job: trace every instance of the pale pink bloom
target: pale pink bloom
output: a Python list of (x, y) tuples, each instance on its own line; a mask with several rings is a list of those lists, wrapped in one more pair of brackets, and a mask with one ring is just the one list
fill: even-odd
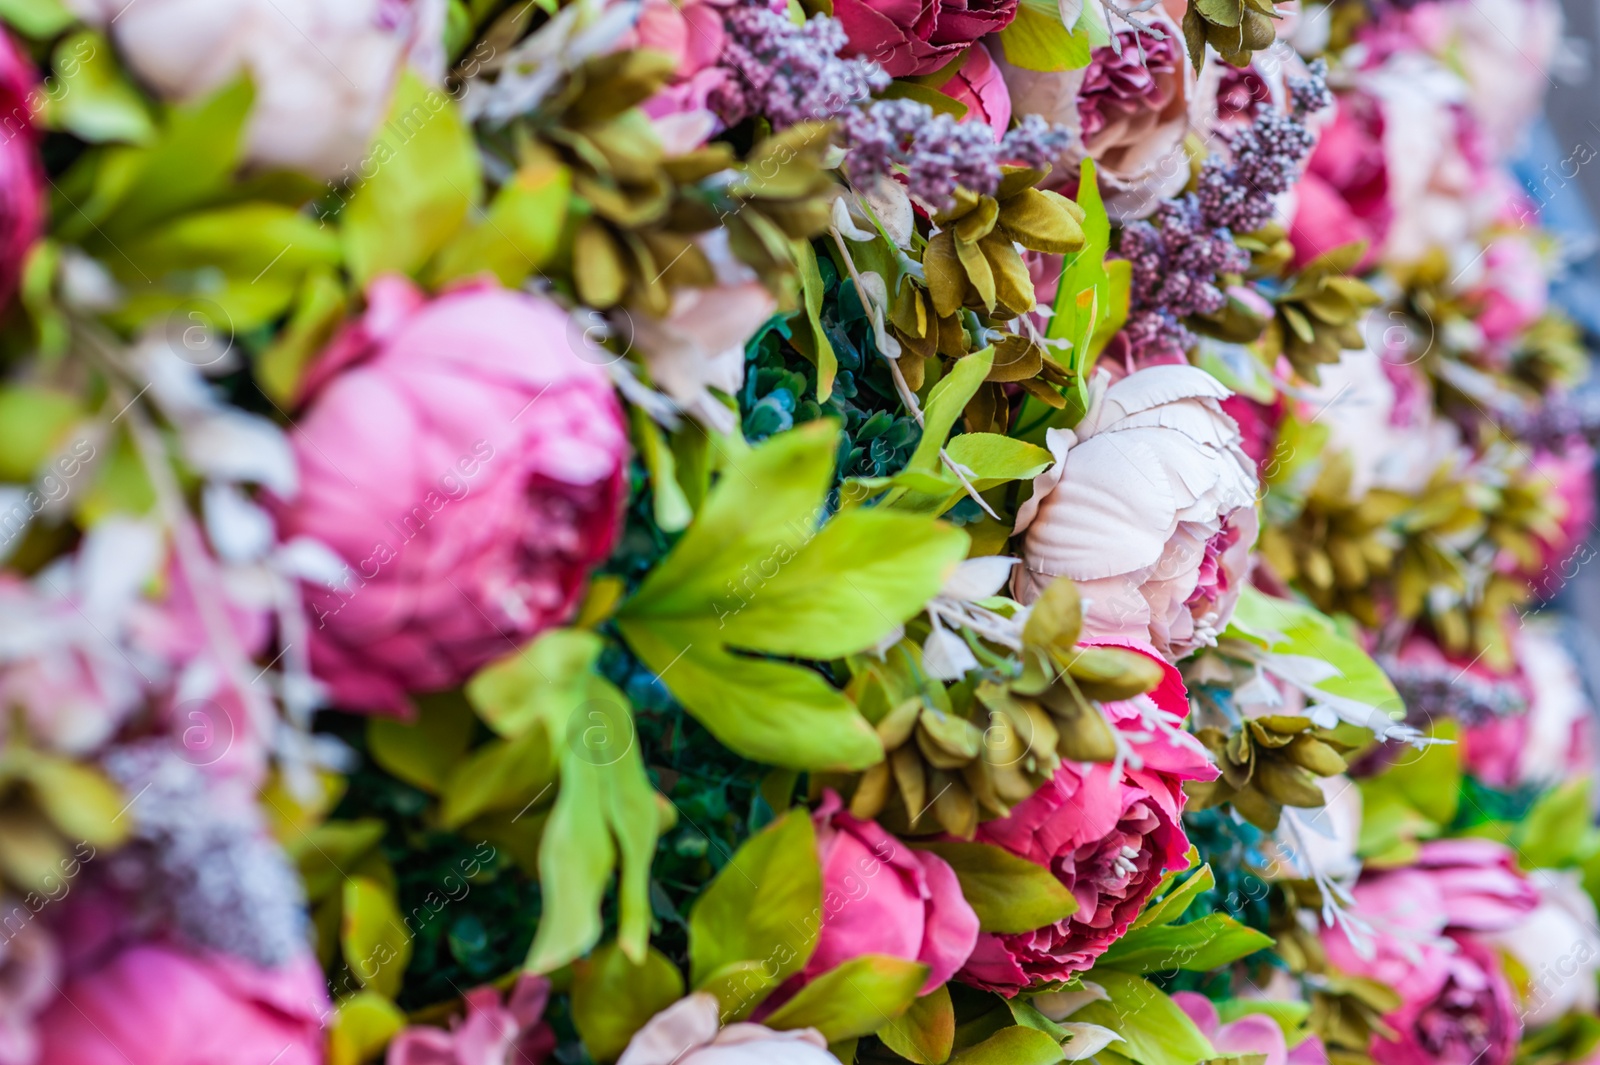
[(1541, 869), (1529, 874), (1539, 893), (1539, 905), (1513, 928), (1484, 937), (1486, 942), (1514, 956), (1528, 975), (1528, 985), (1523, 998), (1525, 1024), (1532, 1029), (1551, 1023), (1574, 1011), (1592, 1014), (1600, 1005), (1597, 977), (1600, 973), (1600, 941), (1595, 904), (1583, 888), (1579, 874), (1574, 870)]
[(1322, 1041), (1315, 1035), (1308, 1036), (1291, 1051), (1279, 1024), (1265, 1013), (1251, 1013), (1223, 1025), (1212, 1001), (1199, 993), (1183, 991), (1172, 994), (1172, 998), (1210, 1041), (1214, 1049), (1222, 1056), (1260, 1054), (1266, 1056), (1263, 1065), (1327, 1065), (1328, 1058)]
[(1090, 636), (1147, 642), (1173, 661), (1212, 643), (1227, 624), (1248, 573), (1250, 551), (1257, 533), (1255, 464), (1242, 448), (1240, 430), (1219, 404), (1232, 393), (1206, 372), (1186, 365), (1160, 365), (1137, 370), (1108, 387), (1102, 375), (1092, 385), (1089, 411), (1074, 430), (1051, 430), (1046, 441), (1057, 462), (1034, 482), (1033, 496), (1019, 509), (1016, 532), (1025, 535), (1022, 566), (1014, 584), (1019, 600), (1030, 603), (1052, 579), (1065, 576), (1077, 581), (1086, 600), (1085, 631)]
[(736, 1023), (721, 1028), (718, 998), (706, 992), (695, 992), (657, 1014), (635, 1034), (616, 1065), (839, 1065), (821, 1034), (814, 1028), (777, 1031), (756, 1023)]

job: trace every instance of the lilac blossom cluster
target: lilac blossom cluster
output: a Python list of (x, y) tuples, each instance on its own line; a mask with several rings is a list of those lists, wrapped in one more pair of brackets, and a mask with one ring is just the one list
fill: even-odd
[(950, 114), (936, 113), (928, 105), (905, 99), (881, 100), (843, 114), (840, 120), (840, 141), (850, 152), (846, 166), (857, 180), (871, 174), (904, 176), (910, 196), (941, 210), (953, 204), (957, 186), (984, 194), (992, 194), (1000, 183), (1002, 162), (1043, 169), (1069, 145), (1072, 135), (1066, 128), (1051, 125), (1038, 115), (1029, 115), (997, 142), (989, 126), (979, 123), (962, 123)]
[(1386, 657), (1379, 661), (1394, 684), (1406, 707), (1408, 720), (1418, 723), (1449, 719), (1468, 725), (1481, 725), (1497, 718), (1509, 717), (1526, 711), (1526, 700), (1514, 683), (1498, 682), (1467, 674), (1452, 666), (1409, 663)]
[(782, 11), (760, 4), (731, 7), (723, 16), (729, 40), (719, 63), (732, 74), (708, 102), (729, 127), (756, 113), (768, 118), (776, 130), (810, 120), (826, 120), (886, 87), (892, 79), (882, 68), (869, 60), (840, 58), (837, 54), (847, 43), (846, 31), (837, 19), (819, 15), (797, 25)]
[(1152, 344), (1189, 348), (1196, 337), (1181, 323), (1186, 316), (1216, 313), (1227, 303), (1219, 280), (1225, 275), (1241, 273), (1249, 266), (1249, 255), (1235, 244), (1233, 234), (1255, 232), (1269, 223), (1275, 212), (1275, 198), (1292, 186), (1317, 140), (1303, 121), (1307, 115), (1331, 105), (1323, 60), (1311, 65), (1310, 78), (1289, 80), (1292, 110), (1284, 115), (1261, 103), (1251, 125), (1227, 137), (1230, 157), (1212, 156), (1202, 166), (1195, 191), (1162, 204), (1149, 219), (1132, 222), (1123, 227), (1117, 254), (1131, 262), (1130, 315), (1125, 329), (1136, 351)]

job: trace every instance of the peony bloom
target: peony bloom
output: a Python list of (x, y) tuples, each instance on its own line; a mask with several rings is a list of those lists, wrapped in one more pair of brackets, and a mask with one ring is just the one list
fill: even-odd
[(655, 1015), (635, 1034), (616, 1065), (840, 1065), (828, 1050), (825, 1038), (814, 1028), (778, 1031), (753, 1023), (735, 1023), (719, 1029), (719, 1005), (715, 995), (697, 991)]
[(1469, 673), (1500, 682), (1502, 689), (1521, 696), (1527, 706), (1519, 713), (1506, 713), (1470, 723), (1461, 736), (1463, 763), (1473, 774), (1494, 787), (1509, 789), (1531, 786), (1553, 786), (1587, 771), (1596, 749), (1592, 711), (1576, 662), (1559, 637), (1559, 631), (1545, 619), (1530, 616), (1516, 631), (1513, 651), (1519, 672), (1511, 678), (1498, 678), (1476, 665)]
[(4, 108), (3, 139), (0, 143), (0, 308), (4, 307), (15, 293), (26, 254), (41, 234), (44, 218), (44, 175), (38, 154), (38, 133), (32, 120), (39, 103), (38, 77), (33, 65), (4, 31), (0, 29), (0, 108)]
[(1341, 930), (1325, 929), (1321, 937), (1329, 963), (1340, 970), (1386, 983), (1400, 995), (1402, 1006), (1384, 1017), (1396, 1038), (1375, 1035), (1370, 1052), (1379, 1065), (1507, 1065), (1514, 1055), (1523, 1027), (1498, 955), (1478, 936), (1510, 930), (1525, 920), (1539, 900), (1536, 889), (1513, 869), (1509, 849), (1488, 840), (1452, 839), (1424, 843), (1416, 866), (1368, 874), (1354, 887), (1351, 914), (1370, 925), (1373, 932), (1360, 947)]
[[(1033, 984), (1064, 979), (1086, 970), (1130, 926), (1166, 871), (1184, 868), (1189, 844), (1180, 820), (1184, 780), (1214, 780), (1217, 771), (1202, 746), (1181, 726), (1188, 709), (1187, 695), (1176, 669), (1162, 662), (1165, 680), (1153, 693), (1103, 707), (1110, 721), (1140, 763), (1064, 763), (1054, 776), (1006, 817), (981, 824), (976, 837), (1048, 868), (1073, 892), (1079, 911), (1055, 924), (1023, 934), (982, 934), (959, 979), (1010, 996)], [(1157, 661), (1161, 660), (1147, 648), (1131, 646)]]
[(1015, 581), (1019, 600), (1030, 603), (1053, 578), (1065, 576), (1077, 581), (1086, 598), (1085, 631), (1089, 636), (1148, 642), (1173, 661), (1212, 643), (1227, 624), (1244, 583), (1257, 530), (1255, 462), (1242, 450), (1240, 430), (1219, 404), (1232, 393), (1204, 371), (1184, 364), (1143, 368), (1108, 386), (1103, 375), (1092, 384), (1089, 411), (1074, 430), (1051, 430), (1046, 441), (1057, 462), (1035, 480), (1033, 496), (1020, 508), (1015, 532), (1025, 535), (1022, 566)]
[(895, 77), (933, 73), (949, 63), (982, 38), (1005, 28), (1014, 18), (1018, 0), (837, 0), (832, 13), (842, 24), (849, 41), (843, 54), (865, 56)]
[(1289, 234), (1295, 251), (1294, 264), (1298, 268), (1330, 250), (1362, 240), (1368, 248), (1357, 271), (1364, 271), (1375, 263), (1393, 217), (1384, 149), (1384, 117), (1378, 101), (1363, 92), (1351, 91), (1337, 95), (1333, 117), (1321, 132), (1296, 191), (1296, 208)]
[(88, 1065), (321, 1065), (324, 1039), (321, 1023), (331, 1010), (321, 969), (308, 955), (278, 970), (265, 970), (224, 955), (195, 956), (166, 945), (146, 943), (121, 950), (97, 966), (67, 981), (60, 995), (38, 1021), (42, 1062)]
[(164, 100), (189, 101), (211, 94), (248, 71), (256, 92), (247, 135), (249, 161), (260, 165), (298, 170), (318, 178), (352, 178), (387, 110), (399, 72), (409, 61), (436, 80), (444, 75), (443, 34), (445, 4), (440, 0), (138, 0), (68, 0), (68, 5), (89, 22), (107, 29), (130, 69)]
[(572, 613), (589, 569), (607, 556), (617, 533), (628, 450), (622, 415), (602, 365), (583, 357), (564, 312), (540, 297), (481, 287), (458, 290), (428, 301), (405, 281), (384, 278), (371, 287), (366, 315), (334, 339), (307, 377), (310, 405), (293, 440), (303, 488), (292, 501), (273, 500), (283, 540), (304, 535), (327, 544), (348, 565), (337, 587), (310, 587), (312, 670), (343, 706), (403, 713), (408, 691), (440, 690), (463, 682), (475, 669)]
[(960, 70), (940, 87), (939, 91), (968, 107), (963, 121), (984, 123), (993, 130), (997, 139), (1002, 138), (1007, 131), (1012, 114), (1011, 102), (1006, 84), (999, 67), (982, 43), (973, 46)]
[(829, 789), (814, 816), (823, 881), (823, 911), (817, 945), (802, 974), (808, 980), (863, 954), (884, 954), (921, 962), (931, 967), (923, 994), (948, 981), (969, 957), (978, 938), (978, 917), (962, 894), (955, 873), (941, 857), (909, 848), (874, 822), (859, 820), (842, 809), (837, 794)]
[(1327, 1054), (1321, 1039), (1313, 1034), (1290, 1051), (1280, 1024), (1264, 1013), (1248, 1014), (1224, 1025), (1211, 999), (1195, 992), (1181, 991), (1173, 994), (1172, 999), (1196, 1025), (1220, 1055), (1265, 1055), (1264, 1065), (1327, 1065)]
[(1088, 67), (1062, 72), (1041, 72), (1015, 67), (998, 58), (1015, 113), (1037, 113), (1080, 134), (1055, 165), (1056, 181), (1075, 181), (1080, 160), (1086, 154), (1094, 159), (1107, 211), (1117, 222), (1146, 217), (1165, 199), (1179, 192), (1191, 176), (1183, 142), (1189, 130), (1190, 102), (1195, 90), (1195, 77), (1182, 49), (1182, 32), (1172, 17), (1159, 7), (1143, 16), (1167, 34), (1161, 41), (1125, 29), (1119, 32), (1120, 54), (1109, 45), (1095, 49)]
[(387, 1050), (385, 1065), (537, 1065), (547, 1059), (555, 1046), (555, 1033), (542, 1019), (549, 995), (550, 983), (544, 976), (525, 974), (520, 977), (503, 1003), (499, 992), (492, 986), (481, 987), (465, 994), (466, 1015), (447, 1030), (430, 1026), (411, 1026), (396, 1035)]
[(1496, 353), (1509, 352), (1522, 333), (1545, 313), (1549, 300), (1549, 276), (1550, 272), (1533, 241), (1520, 232), (1505, 232), (1491, 236), (1482, 260), (1482, 275), (1470, 288), (1469, 295), (1479, 303), (1474, 321)]
[(644, 0), (637, 22), (618, 43), (617, 50), (648, 49), (673, 56), (677, 69), (668, 85), (640, 106), (653, 121), (664, 142), (684, 152), (702, 144), (721, 127), (720, 120), (707, 101), (730, 80), (730, 70), (718, 64), (726, 46), (727, 35), (720, 4), (704, 0), (691, 0), (680, 5), (670, 0)]

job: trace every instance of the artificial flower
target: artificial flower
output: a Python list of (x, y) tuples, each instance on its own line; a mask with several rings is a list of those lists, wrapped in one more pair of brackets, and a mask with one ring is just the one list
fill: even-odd
[(830, 789), (813, 815), (823, 882), (822, 915), (816, 947), (802, 974), (808, 980), (863, 954), (883, 954), (922, 962), (930, 967), (923, 993), (928, 993), (949, 980), (967, 959), (978, 939), (978, 919), (949, 864), (937, 855), (912, 849), (872, 821), (858, 819), (843, 809), (838, 795)]
[(1064, 762), (1054, 776), (1006, 817), (980, 824), (977, 837), (1047, 867), (1075, 895), (1079, 910), (1064, 920), (1020, 935), (983, 933), (958, 979), (1009, 996), (1035, 984), (1066, 979), (1087, 969), (1127, 929), (1168, 871), (1186, 868), (1189, 843), (1179, 817), (1184, 801), (1183, 780), (1212, 780), (1218, 772), (1203, 748), (1181, 725), (1188, 709), (1187, 695), (1177, 671), (1146, 647), (1121, 644), (1162, 664), (1163, 681), (1151, 694), (1104, 705), (1105, 713), (1130, 756), (1111, 763)]
[[(6, 932), (0, 943), (0, 1065), (32, 1065), (40, 1059), (36, 1018), (56, 996), (61, 966), (59, 952), (43, 921), (37, 918), (33, 906), (25, 906), (21, 900), (0, 894), (0, 925)], [(39, 895), (29, 900), (38, 906)]]
[[(399, 74), (409, 63), (437, 82), (445, 73), (442, 34), (446, 5), (442, 0), (141, 0), (135, 5), (116, 0), (68, 0), (68, 7), (93, 24), (107, 29), (128, 67), (163, 100), (189, 102), (208, 96), (247, 73), (256, 94), (246, 135), (246, 156), (257, 165), (297, 170), (319, 179), (365, 181), (388, 156), (365, 154), (383, 118)], [(404, 150), (404, 145), (448, 100), (436, 91), (437, 102), (402, 119), (402, 127), (385, 143), (389, 154)]]
[(385, 1065), (541, 1065), (555, 1048), (555, 1034), (543, 1018), (550, 991), (549, 980), (542, 976), (523, 973), (505, 998), (492, 986), (479, 987), (465, 994), (466, 1014), (447, 1029), (415, 1024), (398, 1033), (388, 1046)]
[(1307, 1036), (1291, 1050), (1288, 1046), (1282, 1027), (1266, 1013), (1248, 1013), (1224, 1025), (1212, 1000), (1195, 992), (1181, 991), (1172, 995), (1173, 1001), (1185, 1012), (1220, 1055), (1264, 1055), (1263, 1065), (1327, 1065), (1328, 1056), (1320, 1038), (1314, 1035)]
[(45, 175), (38, 156), (40, 134), (34, 124), (35, 113), (41, 105), (41, 92), (35, 67), (7, 33), (0, 31), (0, 112), (4, 114), (4, 137), (0, 144), (0, 308), (8, 304), (18, 285), (26, 254), (42, 232), (45, 216)]
[(755, 1023), (737, 1023), (721, 1027), (717, 997), (706, 992), (695, 992), (659, 1013), (638, 1030), (618, 1060), (617, 1065), (839, 1065), (821, 1034), (812, 1028), (777, 1031)]
[(1092, 636), (1148, 642), (1174, 660), (1215, 642), (1242, 590), (1257, 529), (1255, 464), (1242, 449), (1238, 427), (1219, 405), (1232, 393), (1204, 371), (1189, 366), (1165, 365), (1142, 369), (1111, 385), (1100, 375), (1091, 387), (1090, 409), (1074, 430), (1051, 430), (1046, 441), (1057, 462), (1035, 480), (1033, 496), (1019, 509), (1015, 532), (1025, 536), (1023, 558), (1015, 583), (1019, 599), (1029, 603), (1051, 579), (1064, 576), (1077, 581), (1087, 601), (1084, 632)]
[(940, 91), (968, 108), (963, 121), (985, 123), (994, 131), (997, 140), (1004, 136), (1010, 124), (1012, 109), (1008, 89), (1000, 68), (983, 44), (979, 42), (969, 50), (960, 69), (940, 87)]
[(1015, 16), (1018, 0), (930, 0), (920, 3), (915, 0), (837, 0), (832, 13), (841, 22), (848, 37), (847, 53), (867, 57), (895, 77), (929, 74), (950, 63), (982, 38), (1005, 28)]
[(403, 280), (385, 279), (371, 286), (367, 313), (335, 338), (311, 370), (304, 389), (310, 404), (293, 439), (303, 488), (293, 500), (273, 500), (281, 537), (309, 536), (330, 546), (348, 566), (335, 588), (308, 586), (312, 665), (340, 706), (395, 713), (407, 707), (406, 692), (446, 689), (572, 612), (589, 569), (608, 554), (616, 535), (628, 447), (620, 410), (603, 366), (559, 308), (541, 297), (483, 287), (456, 290), (429, 301)]

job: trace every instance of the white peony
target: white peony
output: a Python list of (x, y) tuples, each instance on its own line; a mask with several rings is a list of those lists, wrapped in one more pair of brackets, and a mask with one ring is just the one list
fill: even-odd
[(1162, 365), (1139, 370), (1111, 385), (1104, 372), (1092, 383), (1089, 410), (1075, 430), (1051, 430), (1046, 441), (1057, 463), (1034, 481), (1034, 494), (1019, 510), (1016, 533), (1025, 534), (1023, 561), (1015, 582), (1018, 599), (1030, 603), (1053, 578), (1064, 576), (1077, 581), (1086, 600), (1085, 633), (1097, 639), (1118, 638), (1147, 642), (1174, 661), (1213, 643), (1227, 623), (1247, 575), (1250, 549), (1258, 532), (1256, 466), (1241, 448), (1239, 428), (1219, 405), (1231, 392), (1205, 371), (1186, 365)]
[(1600, 937), (1595, 906), (1583, 888), (1575, 870), (1535, 870), (1529, 877), (1539, 889), (1540, 903), (1518, 926), (1485, 937), (1491, 944), (1515, 957), (1529, 977), (1524, 1003), (1523, 1023), (1531, 1029), (1557, 1020), (1573, 1010), (1591, 1013), (1600, 1005), (1597, 977), (1600, 972)]
[(206, 96), (248, 71), (256, 93), (249, 125), (247, 156), (252, 163), (301, 171), (318, 178), (332, 178), (357, 165), (384, 116), (399, 71), (410, 61), (435, 80), (442, 78), (444, 0), (137, 0), (69, 0), (69, 6), (87, 21), (108, 31), (129, 68), (164, 100), (187, 101)]

